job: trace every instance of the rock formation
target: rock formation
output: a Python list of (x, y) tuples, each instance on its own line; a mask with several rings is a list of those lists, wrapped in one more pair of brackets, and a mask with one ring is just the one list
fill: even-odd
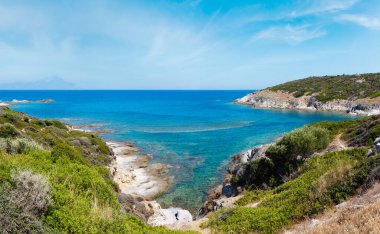
[(319, 111), (325, 111), (342, 112), (357, 115), (376, 115), (380, 114), (380, 97), (374, 98), (365, 98), (353, 100), (334, 100), (323, 103), (317, 100), (316, 96), (308, 96), (296, 97), (290, 93), (282, 91), (261, 90), (247, 95), (244, 97), (236, 100), (234, 103), (248, 105), (257, 108), (287, 109), (289, 109)]

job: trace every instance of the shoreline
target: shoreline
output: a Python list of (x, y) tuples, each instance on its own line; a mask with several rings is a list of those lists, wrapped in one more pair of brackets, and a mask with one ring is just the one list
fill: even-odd
[(114, 159), (110, 165), (110, 171), (114, 180), (119, 186), (121, 192), (128, 195), (139, 196), (149, 200), (156, 198), (161, 194), (167, 191), (172, 182), (172, 178), (167, 175), (170, 165), (159, 163), (149, 164), (149, 162), (152, 158), (151, 156), (138, 154), (139, 149), (131, 144), (129, 143), (114, 142), (106, 141), (107, 145), (114, 153)]
[(112, 142), (107, 141), (107, 146), (113, 151), (113, 159), (109, 166), (110, 173), (114, 181), (118, 186), (120, 190), (119, 195), (119, 201), (125, 210), (139, 217), (151, 226), (166, 226), (187, 224), (193, 222), (193, 217), (190, 212), (178, 207), (171, 207), (163, 209), (159, 203), (154, 199), (168, 190), (173, 181), (172, 177), (168, 175), (168, 171), (171, 166), (161, 163), (148, 163), (153, 158), (148, 155), (139, 154), (139, 149), (130, 143)]

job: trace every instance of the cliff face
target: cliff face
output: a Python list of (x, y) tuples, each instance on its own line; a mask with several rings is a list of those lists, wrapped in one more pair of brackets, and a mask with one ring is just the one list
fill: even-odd
[(380, 114), (380, 97), (372, 98), (364, 98), (353, 100), (333, 100), (322, 103), (318, 100), (316, 96), (306, 96), (296, 97), (292, 94), (285, 91), (280, 91), (262, 90), (257, 92), (249, 94), (242, 98), (236, 100), (235, 103), (247, 105), (257, 108), (289, 109), (319, 111), (327, 111), (342, 112), (357, 115), (376, 115)]

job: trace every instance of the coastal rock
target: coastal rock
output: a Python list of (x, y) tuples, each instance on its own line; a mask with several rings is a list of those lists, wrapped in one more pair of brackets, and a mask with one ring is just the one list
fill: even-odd
[(373, 150), (378, 153), (380, 153), (380, 137), (376, 138), (374, 141), (374, 145)]
[(309, 100), (307, 107), (311, 107), (316, 109), (320, 109), (322, 105), (323, 104), (319, 102), (316, 97), (311, 97)]
[(151, 156), (137, 154), (138, 149), (132, 146), (128, 143), (123, 143), (107, 142), (108, 146), (112, 149), (115, 158), (111, 164), (110, 169), (113, 179), (119, 186), (121, 192), (135, 196), (141, 196), (148, 200), (152, 199), (167, 190), (171, 181), (171, 177), (164, 177), (164, 174), (168, 172), (168, 166), (164, 164), (155, 164), (149, 165), (148, 162), (151, 158)]
[(231, 184), (226, 184), (228, 185), (223, 186), (222, 191), (222, 195), (227, 196), (225, 197), (230, 197), (234, 195), (235, 191), (235, 190), (232, 186)]
[(170, 225), (181, 222), (191, 222), (193, 219), (191, 214), (189, 211), (179, 208), (170, 208), (166, 209), (160, 209), (155, 212), (148, 220), (148, 224), (152, 226), (157, 226)]
[(244, 97), (236, 100), (234, 103), (252, 106), (256, 108), (286, 109), (321, 111), (345, 112), (354, 115), (376, 115), (380, 114), (380, 109), (379, 98), (375, 99), (368, 98), (356, 99), (353, 97), (346, 100), (334, 100), (323, 103), (317, 100), (317, 98), (313, 96), (307, 96), (295, 97), (293, 94), (282, 91), (261, 90), (247, 95)]
[(161, 209), (161, 206), (155, 201), (142, 201), (137, 203), (136, 203), (134, 207), (134, 213), (136, 212), (141, 214), (144, 216), (144, 220), (148, 220), (155, 212)]

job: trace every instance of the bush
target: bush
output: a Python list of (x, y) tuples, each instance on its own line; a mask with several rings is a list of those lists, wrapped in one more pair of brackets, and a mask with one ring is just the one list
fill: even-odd
[(35, 174), (31, 171), (27, 170), (12, 175), (12, 179), (13, 187), (9, 183), (3, 182), (0, 186), (0, 222), (1, 228), (4, 233), (48, 233), (48, 228), (41, 222), (40, 217), (46, 213), (48, 209), (50, 201), (50, 190), (48, 182), (46, 178), (39, 174)]
[(321, 127), (307, 126), (293, 131), (285, 135), (279, 142), (272, 146), (267, 149), (266, 155), (271, 159), (272, 159), (277, 169), (282, 173), (288, 173), (294, 170), (306, 159), (314, 153), (318, 151), (322, 150), (326, 148), (330, 142), (330, 138), (329, 131)]
[(375, 139), (375, 138), (380, 137), (380, 116), (370, 116), (372, 117), (368, 117), (357, 120), (355, 125), (353, 125), (347, 128), (347, 129), (343, 134), (343, 138), (347, 141), (349, 146), (353, 147), (368, 146), (372, 146)]
[(65, 161), (66, 160), (83, 162), (84, 161), (80, 154), (76, 149), (69, 145), (64, 143), (62, 143), (53, 147), (53, 148), (51, 152), (51, 156), (53, 160), (53, 162), (58, 162), (56, 161), (61, 160)]
[(271, 182), (273, 180), (275, 169), (273, 162), (270, 159), (266, 158), (261, 158), (259, 159), (250, 161), (247, 166), (245, 176), (241, 177), (239, 183), (240, 185), (249, 186), (252, 188), (257, 189), (267, 188), (272, 185)]
[(47, 127), (48, 126), (52, 126), (56, 127), (60, 129), (67, 130), (67, 128), (65, 124), (59, 121), (55, 120), (46, 120), (44, 121)]
[(46, 213), (48, 209), (51, 198), (50, 195), (50, 189), (49, 184), (47, 178), (40, 174), (34, 174), (31, 170), (26, 170), (12, 175), (12, 179), (16, 187), (11, 191), (10, 196), (10, 200), (21, 207), (22, 211), (28, 213), (39, 216)]
[(5, 124), (0, 124), (0, 138), (13, 138), (21, 135), (20, 134), (20, 133), (12, 124), (8, 123), (3, 123)]
[(9, 154), (18, 154), (29, 153), (30, 151), (37, 150), (43, 150), (43, 147), (37, 143), (31, 140), (22, 138), (18, 138), (16, 139), (0, 139), (0, 149), (5, 149), (5, 151)]

